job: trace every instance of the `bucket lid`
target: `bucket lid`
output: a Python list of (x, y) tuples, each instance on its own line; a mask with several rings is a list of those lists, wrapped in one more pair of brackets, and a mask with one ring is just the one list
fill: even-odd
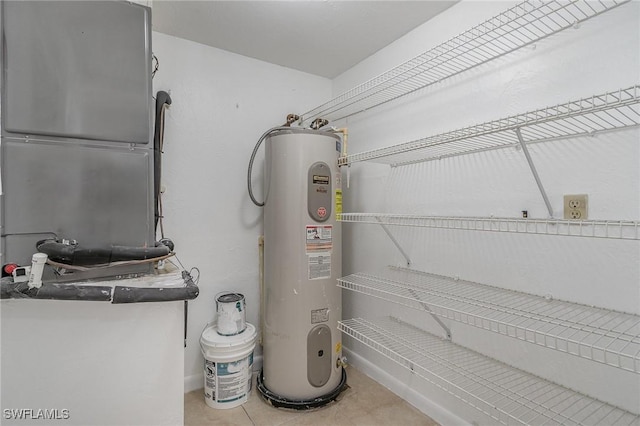
[(208, 327), (203, 331), (201, 338), (201, 344), (207, 346), (221, 348), (253, 343), (256, 337), (256, 329), (252, 324), (246, 323), (246, 329), (240, 333), (235, 335), (229, 336), (220, 335), (217, 331), (217, 328), (215, 324)]
[(244, 295), (243, 295), (239, 293), (228, 293), (221, 295), (216, 298), (217, 301), (223, 303), (229, 303), (236, 302), (240, 301), (244, 299)]

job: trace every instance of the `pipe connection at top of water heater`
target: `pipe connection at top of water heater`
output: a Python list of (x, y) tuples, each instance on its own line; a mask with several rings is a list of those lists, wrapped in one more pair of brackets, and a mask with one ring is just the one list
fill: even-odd
[(317, 118), (310, 124), (311, 129), (315, 130), (319, 130), (322, 127), (328, 124), (329, 122), (327, 119)]
[[(252, 183), (251, 181), (253, 164), (259, 148), (264, 140), (273, 132), (281, 130), (288, 130), (294, 122), (301, 118), (295, 114), (287, 114), (286, 121), (283, 125), (274, 127), (266, 131), (259, 139), (254, 148), (250, 158), (247, 174), (247, 186), (249, 195), (252, 202), (257, 206), (261, 207), (265, 206), (266, 198), (263, 202), (257, 201), (253, 193)], [(346, 156), (347, 150), (347, 139), (348, 133), (346, 128), (337, 129), (333, 128), (332, 130), (337, 133), (342, 133), (343, 139), (341, 157)], [(310, 125), (311, 129), (318, 130), (327, 125), (329, 121), (321, 118), (317, 118)], [(347, 172), (347, 188), (349, 185), (349, 172)]]
[(255, 146), (249, 161), (247, 177), (247, 183), (248, 191), (251, 201), (257, 206), (262, 207), (265, 205), (266, 199), (264, 201), (260, 202), (255, 199), (252, 188), (252, 184), (251, 180), (253, 164), (258, 150), (263, 141), (265, 140), (268, 135), (275, 131), (281, 130), (285, 130), (291, 127), (291, 124), (300, 119), (299, 115), (293, 114), (287, 114), (286, 121), (283, 125), (274, 127), (266, 131), (259, 139)]

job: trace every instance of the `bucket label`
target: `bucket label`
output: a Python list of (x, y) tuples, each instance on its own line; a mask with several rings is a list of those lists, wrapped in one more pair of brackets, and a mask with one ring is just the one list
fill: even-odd
[(251, 390), (251, 386), (253, 357), (253, 352), (249, 355), (236, 361), (230, 362), (217, 362), (205, 359), (205, 397), (219, 403), (230, 403), (245, 398)]
[(216, 363), (213, 361), (205, 360), (205, 391), (206, 397), (215, 400), (216, 398), (215, 392), (216, 388)]

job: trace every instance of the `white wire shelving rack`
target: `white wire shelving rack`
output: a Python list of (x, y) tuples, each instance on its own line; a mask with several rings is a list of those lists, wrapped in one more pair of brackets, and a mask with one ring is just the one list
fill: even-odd
[(640, 221), (600, 220), (531, 219), (491, 217), (466, 217), (432, 216), (401, 214), (371, 213), (340, 213), (339, 219), (341, 222), (362, 223), (381, 225), (401, 226), (463, 230), (550, 235), (563, 236), (633, 240), (640, 240)]
[(535, 344), (636, 373), (640, 373), (640, 316), (548, 298), (404, 268), (389, 267), (377, 275), (358, 273), (338, 279), (338, 287), (389, 301), (434, 315)]
[(345, 335), (350, 336), (414, 373), (420, 377), (505, 425), (519, 424), (572, 425), (640, 425), (640, 419), (637, 415), (514, 368), (440, 338), (392, 317), (372, 321), (357, 318), (339, 322), (339, 328)]
[(342, 166), (357, 162), (368, 161), (389, 164), (394, 167), (440, 159), (454, 156), (510, 147), (519, 147), (523, 144), (530, 144), (581, 136), (592, 136), (598, 133), (640, 126), (640, 85), (635, 85), (630, 87), (564, 103), (432, 136), (379, 149), (344, 156), (339, 161)]
[(301, 115), (301, 122), (305, 122), (318, 118), (322, 118), (334, 121), (347, 117), (399, 98), (500, 57), (525, 46), (533, 44), (543, 39), (608, 11), (629, 0), (573, 1), (547, 1), (534, 0), (523, 2), (443, 43), (347, 91), (325, 103)]

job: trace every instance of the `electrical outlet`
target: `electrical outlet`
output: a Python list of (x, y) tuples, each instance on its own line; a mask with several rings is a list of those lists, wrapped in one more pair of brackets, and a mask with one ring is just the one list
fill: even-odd
[(576, 194), (574, 195), (564, 195), (564, 219), (577, 220), (588, 220), (588, 194)]

